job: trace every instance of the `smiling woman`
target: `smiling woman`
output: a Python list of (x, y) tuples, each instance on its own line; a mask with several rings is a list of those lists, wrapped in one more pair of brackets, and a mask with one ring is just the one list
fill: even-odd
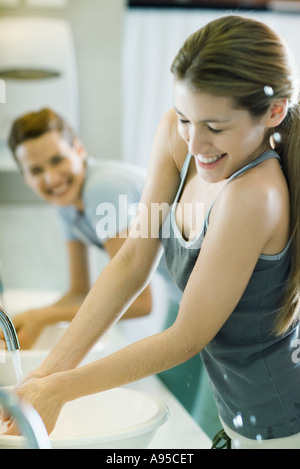
[[(120, 386), (180, 365), (200, 353), (208, 373), (221, 420), (230, 437), (254, 449), (263, 447), (265, 439), (278, 447), (287, 443), (300, 449), (300, 418), (299, 405), (300, 367), (291, 360), (291, 345), (298, 336), (300, 323), (299, 294), (300, 262), (300, 170), (299, 149), (300, 119), (299, 83), (289, 62), (286, 47), (278, 36), (264, 24), (247, 17), (227, 15), (209, 23), (188, 38), (176, 56), (171, 69), (175, 80), (175, 109), (168, 111), (161, 120), (153, 143), (150, 164), (140, 203), (147, 208), (139, 219), (140, 226), (151, 226), (151, 207), (153, 203), (171, 205), (169, 236), (162, 238), (129, 236), (125, 243), (96, 281), (65, 335), (40, 366), (17, 392), (31, 403), (42, 415), (48, 431), (52, 430), (64, 404), (79, 397)], [(183, 293), (177, 317), (164, 331), (148, 337), (84, 367), (76, 367), (98, 337), (123, 315), (128, 306), (146, 285), (157, 266), (163, 248), (168, 268), (173, 280)], [(191, 205), (202, 204), (204, 218), (195, 235), (191, 234), (193, 217), (179, 218), (180, 209), (186, 203)], [(280, 144), (273, 148), (275, 132), (281, 134)], [(7, 431), (12, 434), (16, 431), (13, 423)], [(161, 220), (160, 232), (166, 220)]]
[[(233, 101), (225, 97), (215, 96), (200, 91), (196, 92), (186, 86), (185, 81), (178, 80), (175, 84), (175, 108), (179, 117), (178, 127), (180, 135), (187, 143), (189, 152), (195, 157), (197, 168), (203, 179), (213, 182), (230, 177), (239, 168), (259, 156), (268, 145), (268, 138), (266, 143), (265, 127), (267, 123), (266, 117), (253, 119), (248, 112), (235, 106)], [(280, 120), (285, 116), (287, 103), (284, 99), (281, 104), (277, 103), (273, 115)]]

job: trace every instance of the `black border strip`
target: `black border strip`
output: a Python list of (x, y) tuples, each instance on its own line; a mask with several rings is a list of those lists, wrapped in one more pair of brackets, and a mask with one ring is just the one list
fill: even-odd
[(179, 0), (171, 0), (167, 1), (161, 0), (127, 0), (127, 8), (157, 8), (180, 9), (219, 9), (248, 10), (270, 10), (266, 5), (255, 5), (255, 1), (252, 6), (250, 1), (246, 5), (241, 3), (240, 5), (235, 2), (231, 4), (230, 0), (224, 4), (224, 2), (220, 2), (212, 0), (208, 1), (198, 1), (192, 0), (189, 2), (183, 2)]

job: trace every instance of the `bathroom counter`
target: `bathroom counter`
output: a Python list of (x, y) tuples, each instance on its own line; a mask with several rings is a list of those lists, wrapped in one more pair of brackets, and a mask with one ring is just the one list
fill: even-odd
[(165, 401), (169, 408), (170, 416), (168, 420), (163, 426), (159, 428), (149, 446), (149, 449), (210, 449), (211, 445), (211, 440), (191, 417), (185, 409), (175, 397), (160, 381), (157, 377), (151, 377), (136, 383), (134, 386), (127, 386), (133, 389), (139, 390), (160, 398)]

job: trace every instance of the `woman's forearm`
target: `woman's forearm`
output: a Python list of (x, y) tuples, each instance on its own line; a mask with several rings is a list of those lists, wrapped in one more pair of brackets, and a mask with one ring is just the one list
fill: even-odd
[(81, 305), (81, 303), (77, 302), (79, 303), (74, 303), (66, 305), (61, 304), (61, 305), (56, 304), (35, 311), (38, 313), (41, 324), (42, 323), (43, 327), (60, 322), (71, 322), (75, 316)]
[(178, 337), (172, 328), (141, 340), (130, 345), (102, 359), (82, 367), (80, 367), (64, 373), (60, 373), (52, 376), (57, 379), (55, 386), (59, 390), (60, 398), (64, 403), (78, 398), (82, 396), (100, 392), (127, 384), (152, 375), (173, 367), (189, 359), (196, 353), (195, 349), (189, 349), (186, 343)]
[(131, 267), (115, 257), (105, 268), (95, 283), (62, 339), (57, 344), (40, 367), (34, 372), (35, 376), (45, 376), (60, 371), (66, 371), (78, 365), (99, 337), (104, 334), (109, 327), (120, 318), (123, 313), (140, 292), (144, 285), (141, 280), (141, 276), (137, 273), (133, 272)]
[[(66, 403), (81, 397), (101, 392), (133, 382), (177, 365), (187, 360), (199, 352), (199, 345), (192, 347), (187, 334), (183, 334), (175, 323), (171, 328), (130, 345), (102, 359), (84, 366), (70, 370), (54, 373), (39, 379), (27, 380), (18, 391), (19, 398), (24, 399), (36, 409), (42, 418), (49, 433), (53, 430), (57, 419), (62, 408)], [(18, 429), (12, 424), (9, 429), (10, 434), (18, 434)], [(68, 352), (72, 355), (72, 349)]]
[(47, 307), (39, 309), (40, 314), (45, 326), (50, 324), (54, 324), (58, 322), (64, 321), (71, 322), (80, 308), (88, 292), (88, 290), (84, 292), (75, 292), (71, 290), (62, 296), (58, 301)]
[(16, 314), (13, 318), (14, 325), (17, 332), (20, 345), (22, 349), (30, 349), (34, 344), (45, 327), (63, 321), (71, 322), (80, 307), (84, 297), (80, 298), (76, 295), (67, 294), (60, 300), (54, 304), (42, 308), (29, 310), (22, 313)]

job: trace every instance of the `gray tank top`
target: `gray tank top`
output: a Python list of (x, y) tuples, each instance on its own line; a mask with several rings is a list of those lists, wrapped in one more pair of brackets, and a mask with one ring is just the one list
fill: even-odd
[[(283, 336), (276, 337), (273, 332), (274, 324), (279, 308), (282, 303), (285, 286), (288, 280), (291, 258), (290, 241), (283, 251), (277, 255), (260, 255), (252, 275), (241, 299), (229, 318), (214, 338), (201, 353), (202, 358), (208, 372), (221, 419), (231, 428), (247, 438), (258, 439), (268, 439), (284, 437), (300, 432), (300, 363), (294, 363), (292, 359), (294, 348), (293, 341), (299, 338), (299, 325)], [(206, 233), (213, 204), (206, 215), (202, 229), (192, 241), (185, 241), (175, 223), (175, 209), (185, 181), (192, 155), (188, 155), (181, 173), (181, 183), (169, 216), (165, 221), (161, 229), (160, 238), (164, 248), (166, 262), (171, 276), (179, 288), (183, 291), (197, 259)], [(273, 150), (262, 154), (255, 160), (230, 177), (227, 183), (264, 161), (271, 158), (281, 159)]]

